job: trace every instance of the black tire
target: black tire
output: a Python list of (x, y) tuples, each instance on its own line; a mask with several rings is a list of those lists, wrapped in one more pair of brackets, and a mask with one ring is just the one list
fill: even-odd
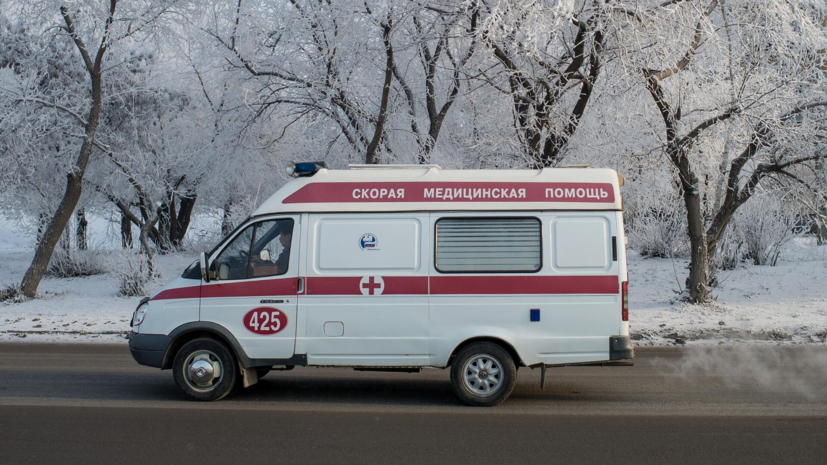
[(452, 388), (459, 399), (467, 405), (491, 407), (499, 404), (506, 400), (513, 390), (516, 380), (516, 365), (510, 354), (499, 345), (489, 342), (477, 342), (469, 345), (461, 350), (452, 362), (451, 371)]
[[(232, 391), (240, 377), (237, 360), (232, 350), (222, 342), (211, 338), (197, 338), (183, 345), (176, 354), (173, 364), (173, 376), (175, 384), (184, 396), (191, 400), (200, 401), (214, 401), (222, 399)], [(202, 385), (191, 379), (189, 375), (190, 367), (200, 361), (205, 362), (209, 365), (202, 364), (202, 372), (206, 372), (208, 377), (212, 368), (214, 378), (205, 378)], [(199, 369), (192, 370), (197, 373)]]
[(272, 367), (257, 367), (256, 370), (257, 374), (257, 378), (260, 379), (267, 375), (267, 374), (271, 371)]

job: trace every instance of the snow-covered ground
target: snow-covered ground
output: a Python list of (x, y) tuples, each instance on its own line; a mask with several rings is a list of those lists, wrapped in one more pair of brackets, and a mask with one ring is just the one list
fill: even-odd
[[(99, 275), (77, 278), (44, 278), (39, 287), (40, 298), (19, 303), (0, 303), (0, 340), (27, 341), (38, 341), (125, 342), (132, 313), (140, 299), (135, 297), (119, 297), (118, 292), (118, 277), (114, 272)], [(0, 285), (19, 283), (33, 256), (32, 246), (29, 240), (23, 238), (12, 222), (0, 217)], [(147, 286), (150, 291), (177, 275), (194, 260), (194, 256), (173, 254), (156, 257), (160, 276)], [(109, 246), (113, 241), (112, 234), (104, 220), (92, 221), (91, 244)], [(123, 259), (121, 250), (103, 249), (100, 258), (108, 269), (115, 270)]]
[[(40, 298), (19, 303), (0, 303), (0, 340), (68, 341), (103, 342), (126, 341), (125, 336), (129, 329), (129, 320), (140, 298), (118, 296), (118, 279), (116, 275), (109, 273), (100, 275), (76, 278), (44, 278), (39, 288)], [(32, 252), (7, 251), (0, 248), (0, 283), (19, 282), (26, 270), (32, 257)], [(195, 258), (179, 255), (157, 256), (161, 276), (147, 286), (150, 291), (182, 271)]]
[(690, 305), (678, 301), (678, 292), (683, 288), (687, 273), (688, 260), (642, 259), (634, 251), (629, 251), (630, 292), (630, 316), (632, 333), (638, 344), (689, 343), (722, 343), (753, 341), (782, 342), (792, 343), (827, 342), (827, 246), (816, 247), (811, 239), (798, 239), (785, 247), (776, 267), (741, 264), (736, 270), (719, 272), (720, 285), (712, 292), (718, 300), (708, 305)]
[[(827, 339), (827, 246), (817, 247), (811, 241), (801, 239), (785, 248), (777, 267), (741, 265), (737, 270), (721, 272), (719, 286), (714, 292), (718, 299), (714, 304), (700, 306), (683, 304), (677, 298), (686, 276), (686, 260), (644, 259), (629, 250), (631, 323), (633, 336), (639, 345), (686, 343), (693, 344), (757, 342), (788, 343), (824, 343)], [(40, 287), (41, 298), (20, 303), (0, 303), (0, 340), (39, 341), (125, 342), (131, 315), (139, 299), (118, 297), (117, 275), (109, 273), (85, 278), (44, 278)], [(0, 221), (0, 283), (10, 284), (21, 279), (32, 257), (30, 244), (11, 229), (8, 221)], [(147, 287), (152, 289), (178, 274), (195, 259), (195, 254), (183, 255), (157, 256), (161, 276)], [(104, 258), (114, 269), (120, 251), (103, 252)]]

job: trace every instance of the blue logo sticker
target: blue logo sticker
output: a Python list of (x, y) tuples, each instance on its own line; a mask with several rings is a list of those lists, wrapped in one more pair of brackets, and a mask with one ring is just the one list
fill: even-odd
[(367, 233), (362, 235), (359, 241), (359, 245), (362, 250), (375, 250), (377, 246), (378, 242), (376, 236), (370, 233)]

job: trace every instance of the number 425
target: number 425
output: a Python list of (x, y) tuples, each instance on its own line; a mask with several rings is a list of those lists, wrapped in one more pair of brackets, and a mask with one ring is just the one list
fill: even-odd
[[(254, 328), (257, 331), (278, 331), (280, 328), (280, 320), (276, 317), (280, 314), (277, 310), (269, 313), (265, 312), (256, 312), (252, 314), (250, 321), (250, 326)], [(259, 317), (262, 321), (259, 325)]]

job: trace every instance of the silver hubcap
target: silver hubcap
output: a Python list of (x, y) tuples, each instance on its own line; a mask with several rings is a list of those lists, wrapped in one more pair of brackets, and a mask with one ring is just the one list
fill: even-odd
[(201, 350), (193, 353), (188, 357), (185, 363), (185, 379), (190, 388), (196, 391), (203, 392), (213, 390), (220, 380), (223, 373), (222, 365), (220, 360), (213, 352), (205, 350)]
[(475, 395), (483, 397), (492, 395), (498, 391), (502, 384), (502, 373), (500, 361), (488, 354), (480, 354), (472, 357), (463, 365), (463, 380), (465, 388)]

